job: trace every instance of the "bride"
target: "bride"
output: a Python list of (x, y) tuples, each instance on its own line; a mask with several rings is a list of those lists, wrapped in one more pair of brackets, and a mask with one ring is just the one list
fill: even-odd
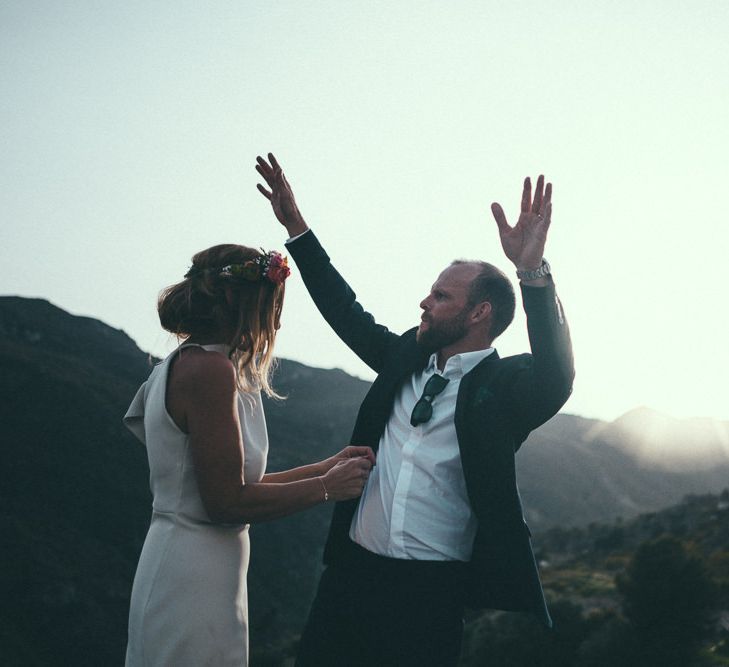
[(147, 447), (153, 503), (151, 524), (141, 554), (132, 590), (126, 666), (248, 665), (248, 620), (246, 576), (249, 559), (248, 523), (279, 518), (325, 502), (359, 497), (375, 459), (371, 448), (350, 446), (326, 460), (282, 472), (265, 474), (268, 440), (260, 392), (275, 396), (270, 381), (274, 342), (280, 319), (288, 270), (286, 259), (276, 252), (261, 252), (243, 245), (217, 245), (195, 255), (184, 280), (162, 291), (157, 307), (162, 327), (184, 342), (155, 368), (135, 396), (123, 421)]

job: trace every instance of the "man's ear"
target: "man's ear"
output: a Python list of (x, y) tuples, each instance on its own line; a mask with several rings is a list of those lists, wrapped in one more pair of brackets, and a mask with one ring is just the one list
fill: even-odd
[(477, 323), (482, 322), (490, 317), (492, 309), (491, 302), (485, 301), (475, 305), (471, 312), (470, 318), (473, 323)]

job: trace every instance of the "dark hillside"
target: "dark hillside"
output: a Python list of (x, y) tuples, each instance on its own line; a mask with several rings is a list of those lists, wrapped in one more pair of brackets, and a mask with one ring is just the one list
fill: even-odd
[[(0, 423), (2, 427), (0, 509), (3, 549), (0, 553), (0, 627), (3, 665), (79, 665), (122, 664), (125, 643), (129, 593), (138, 556), (149, 523), (150, 507), (146, 453), (142, 445), (122, 426), (121, 419), (134, 393), (150, 372), (152, 360), (125, 334), (93, 319), (73, 316), (43, 300), (0, 297)], [(369, 385), (336, 370), (319, 370), (283, 360), (278, 370), (276, 386), (289, 400), (266, 404), (271, 443), (270, 470), (280, 469), (326, 457), (346, 444), (356, 408)], [(250, 578), (251, 615), (260, 621), (260, 639), (299, 627), (316, 579), (330, 507), (278, 522), (256, 526)]]
[[(154, 362), (123, 332), (90, 318), (73, 316), (43, 300), (0, 296), (0, 463), (3, 473), (0, 489), (0, 526), (3, 536), (0, 565), (0, 665), (116, 665), (123, 660), (130, 587), (151, 512), (145, 449), (120, 423), (123, 413)], [(548, 560), (574, 553), (585, 525), (654, 512), (679, 501), (687, 493), (719, 492), (729, 478), (726, 424), (714, 423), (695, 436), (676, 423), (671, 428), (699, 451), (712, 451), (715, 458), (709, 468), (693, 465), (671, 470), (652, 464), (644, 455), (648, 435), (620, 421), (612, 424), (560, 414), (531, 436), (517, 457), (526, 515), (534, 532), (559, 526), (558, 538), (567, 544), (560, 552), (551, 536), (536, 540)], [(322, 507), (287, 519), (252, 526), (253, 549), (249, 576), (252, 646), (262, 665), (265, 646), (274, 655), (300, 631), (316, 582), (330, 508)], [(282, 359), (274, 384), (288, 399), (265, 403), (271, 446), (269, 470), (280, 470), (326, 457), (347, 444), (357, 408), (369, 384), (338, 370), (316, 369)], [(592, 527), (605, 541), (616, 540), (621, 533)], [(591, 551), (595, 540), (582, 548)]]

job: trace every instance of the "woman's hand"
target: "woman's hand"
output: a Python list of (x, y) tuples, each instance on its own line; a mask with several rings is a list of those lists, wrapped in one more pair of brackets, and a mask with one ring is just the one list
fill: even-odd
[(346, 500), (360, 496), (367, 481), (372, 464), (368, 458), (360, 456), (339, 461), (326, 474), (321, 477), (329, 499), (337, 501)]
[(366, 446), (355, 446), (349, 445), (336, 454), (320, 462), (323, 474), (328, 471), (339, 462), (348, 460), (352, 458), (363, 457), (370, 461), (371, 465), (375, 466), (375, 455), (372, 449)]

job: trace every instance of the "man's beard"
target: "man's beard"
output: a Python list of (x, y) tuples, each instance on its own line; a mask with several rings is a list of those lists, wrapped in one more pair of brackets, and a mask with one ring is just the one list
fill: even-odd
[(465, 309), (449, 320), (440, 322), (436, 324), (432, 320), (428, 322), (429, 327), (425, 330), (418, 330), (416, 337), (418, 345), (430, 353), (438, 351), (447, 346), (458, 341), (466, 335), (467, 331), (466, 323), (468, 308), (463, 308)]

